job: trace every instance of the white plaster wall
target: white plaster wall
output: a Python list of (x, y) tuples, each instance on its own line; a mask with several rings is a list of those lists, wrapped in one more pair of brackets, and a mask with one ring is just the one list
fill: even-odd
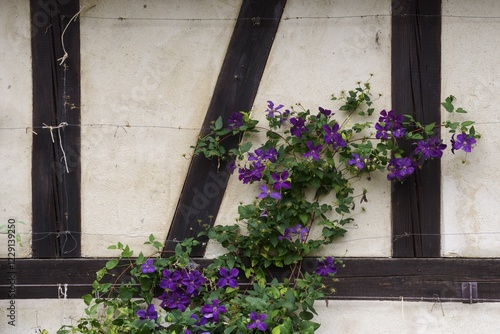
[[(337, 0), (335, 1), (288, 1), (266, 67), (255, 102), (253, 115), (265, 124), (265, 112), (268, 100), (289, 106), (299, 102), (305, 107), (315, 111), (319, 106), (336, 111), (340, 105), (330, 99), (332, 93), (338, 95), (341, 90), (353, 89), (358, 81), (366, 81), (372, 72), (375, 76), (370, 80), (375, 97), (379, 93), (384, 94), (374, 105), (377, 111), (390, 107), (390, 80), (391, 76), (390, 51), (390, 1), (383, 0), (375, 1), (367, 0), (359, 1)], [(363, 204), (367, 212), (354, 215), (355, 223), (345, 227), (349, 231), (343, 239), (323, 250), (325, 254), (350, 257), (367, 256), (385, 257), (391, 255), (390, 184), (383, 173), (375, 173), (370, 182), (363, 180), (357, 182), (356, 186), (360, 194), (364, 188), (368, 189), (368, 203)], [(235, 173), (230, 179), (217, 220), (218, 224), (233, 224), (238, 215), (237, 208), (240, 202), (249, 203), (259, 194), (258, 185), (254, 186), (255, 190), (251, 191), (251, 186), (245, 185), (245, 193), (241, 191), (242, 184)], [(207, 249), (208, 256), (214, 256), (223, 251), (211, 243)], [(373, 121), (377, 121), (378, 117), (374, 114)], [(337, 111), (337, 115), (343, 114)]]
[[(456, 105), (464, 107), (470, 113), (462, 117), (456, 115), (451, 118), (447, 112), (443, 110), (443, 120), (449, 119), (455, 121), (464, 120), (469, 118), (477, 122), (476, 129), (483, 135), (474, 151), (466, 156), (463, 151), (447, 155), (443, 158), (442, 171), (443, 190), (442, 195), (443, 212), (442, 225), (442, 255), (447, 256), (474, 257), (494, 257), (500, 255), (500, 207), (497, 202), (500, 197), (500, 181), (498, 169), (500, 158), (498, 147), (500, 136), (497, 129), (500, 120), (497, 103), (500, 99), (500, 70), (499, 61), (500, 39), (500, 2), (493, 0), (472, 1), (462, 0), (444, 0), (443, 5), (442, 36), (442, 89), (443, 99), (451, 93), (458, 98)], [(496, 17), (491, 20), (485, 17)]]
[[(316, 303), (315, 307), (319, 314), (315, 320), (322, 324), (317, 334), (408, 334), (489, 333), (495, 333), (495, 329), (500, 328), (500, 319), (497, 315), (500, 311), (500, 303), (484, 303), (472, 304), (454, 303), (408, 302), (402, 301), (330, 301), (327, 307), (323, 301)], [(16, 327), (7, 324), (5, 311), (9, 304), (9, 300), (0, 300), (0, 333), (21, 334), (39, 333), (39, 329), (45, 329), (53, 334), (63, 325), (70, 324), (76, 319), (82, 316), (85, 305), (81, 300), (69, 299), (41, 299), (37, 300), (17, 300)]]
[[(31, 157), (32, 133), (30, 129), (32, 125), (31, 40), (30, 32), (29, 1), (11, 1), (0, 3), (0, 64), (0, 173), (1, 177), (0, 196), (0, 227), (8, 225), (8, 219), (15, 219), (16, 232), (21, 237), (22, 245), (16, 244), (15, 254), (17, 258), (30, 256), (31, 226)], [(7, 258), (7, 234), (2, 233), (6, 231), (2, 228), (0, 236), (0, 258)]]
[(205, 115), (235, 22), (227, 19), (236, 18), (240, 8), (240, 1), (132, 1), (87, 1), (81, 3), (86, 6), (81, 17), (82, 132), (82, 256), (106, 256), (106, 246), (120, 241), (138, 250), (145, 250), (143, 244), (151, 232), (160, 240), (165, 240), (189, 164), (189, 159), (182, 156), (191, 152), (190, 146), (195, 142)]

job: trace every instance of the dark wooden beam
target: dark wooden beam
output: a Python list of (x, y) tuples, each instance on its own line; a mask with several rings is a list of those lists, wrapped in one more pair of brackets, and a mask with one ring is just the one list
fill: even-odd
[[(453, 301), (470, 301), (467, 297), (462, 297), (462, 283), (477, 283), (478, 296), (473, 301), (500, 301), (500, 259), (483, 259), (440, 258), (430, 259), (358, 258), (344, 259), (344, 266), (339, 267), (336, 283), (329, 279), (324, 279), (328, 299), (349, 299), (400, 300), (402, 296), (404, 300)], [(68, 298), (78, 298), (92, 291), (91, 285), (95, 278), (95, 273), (104, 266), (109, 259), (17, 259), (13, 270), (0, 270), (0, 299), (7, 299), (11, 288), (11, 279), (15, 281), (15, 297), (19, 299), (40, 298), (58, 298), (58, 288), (66, 285)], [(316, 259), (305, 259), (302, 268), (307, 271), (314, 271)], [(114, 276), (106, 278), (105, 282), (113, 282), (127, 266), (124, 265), (113, 270)], [(278, 278), (288, 277), (290, 271), (276, 270), (272, 274)], [(9, 268), (8, 259), (1, 259), (0, 268)], [(206, 259), (192, 259), (203, 266), (210, 262)], [(331, 289), (335, 289), (336, 293), (331, 293)]]
[[(392, 0), (392, 108), (399, 113), (410, 114), (418, 121), (424, 124), (435, 122), (440, 125), (441, 72), (441, 1)], [(440, 257), (440, 219), (441, 171), (439, 159), (428, 162), (410, 178), (401, 183), (393, 183), (392, 196), (393, 257)], [(408, 152), (413, 149), (409, 144), (402, 147)], [(441, 133), (437, 129), (435, 134)]]
[[(80, 10), (78, 1), (46, 1), (30, 0), (30, 9), (32, 37), (31, 41), (32, 55), (33, 101), (33, 127), (37, 128), (37, 135), (33, 135), (32, 162), (32, 253), (35, 258), (80, 257), (80, 221), (81, 217), (80, 192), (80, 85), (80, 41), (79, 20), (70, 22), (73, 16)], [(61, 58), (67, 51), (68, 56), (63, 62)]]
[[(244, 0), (226, 54), (203, 125), (202, 136), (206, 133), (210, 123), (220, 116), (225, 120), (235, 111), (247, 111), (251, 109), (275, 36), (285, 4), (287, 0)], [(229, 178), (225, 162), (219, 166), (216, 160), (208, 160), (203, 157), (193, 157), (187, 175), (165, 244), (166, 255), (174, 249), (177, 241), (196, 236), (202, 229), (202, 224), (212, 225), (217, 215)], [(227, 149), (237, 147), (241, 138), (233, 137), (225, 141)], [(203, 256), (206, 247), (203, 245), (194, 249), (194, 256)]]

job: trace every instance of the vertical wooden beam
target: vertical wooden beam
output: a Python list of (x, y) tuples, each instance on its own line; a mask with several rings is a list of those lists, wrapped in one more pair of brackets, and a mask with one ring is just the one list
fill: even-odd
[[(80, 41), (79, 20), (71, 21), (72, 17), (79, 11), (79, 1), (48, 1), (30, 0), (30, 9), (32, 37), (31, 41), (32, 55), (33, 105), (33, 127), (46, 127), (37, 131), (37, 135), (33, 135), (32, 162), (32, 196), (33, 214), (32, 245), (33, 257), (39, 258), (70, 257), (80, 257), (81, 206), (80, 201), (80, 73)], [(66, 50), (68, 55), (67, 59), (62, 60)]]
[[(244, 0), (242, 5), (213, 94), (202, 128), (207, 130), (211, 122), (221, 116), (225, 121), (232, 112), (250, 110), (252, 106), (274, 39), (284, 8), (286, 0)], [(189, 169), (165, 244), (165, 252), (174, 250), (177, 241), (196, 236), (202, 229), (201, 223), (210, 225), (214, 223), (230, 176), (223, 163), (218, 169), (217, 161), (210, 161), (202, 157), (195, 157), (191, 162)], [(226, 141), (228, 149), (238, 145), (240, 138), (234, 137)], [(193, 256), (203, 256), (205, 249), (205, 245), (193, 250)]]
[[(392, 0), (392, 105), (395, 112), (411, 114), (417, 121), (425, 124), (435, 122), (440, 125), (441, 76), (441, 0)], [(440, 257), (440, 216), (441, 172), (439, 159), (428, 162), (410, 178), (403, 183), (393, 183), (392, 196), (393, 257)], [(414, 149), (407, 145), (404, 149), (408, 151)]]

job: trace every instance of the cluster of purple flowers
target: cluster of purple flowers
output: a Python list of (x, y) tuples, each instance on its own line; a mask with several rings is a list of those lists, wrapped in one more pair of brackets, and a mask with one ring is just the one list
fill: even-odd
[(318, 275), (325, 277), (331, 275), (329, 274), (334, 274), (338, 272), (334, 264), (334, 261), (332, 257), (328, 257), (323, 260), (318, 260), (316, 270), (315, 268), (315, 273)]
[(245, 167), (239, 168), (239, 180), (246, 184), (261, 180), (263, 176), (263, 173), (266, 167), (265, 165), (267, 161), (273, 162), (273, 163), (277, 161), (278, 153), (275, 148), (270, 148), (266, 149), (260, 148), (249, 154), (248, 160), (252, 162), (249, 167)]
[(185, 269), (171, 271), (167, 269), (163, 271), (163, 279), (161, 280), (159, 285), (164, 291), (158, 299), (163, 301), (160, 305), (162, 308), (185, 310), (189, 305), (191, 301), (191, 298), (196, 297), (202, 285), (207, 281), (200, 271), (196, 270), (191, 270), (189, 271)]
[(394, 138), (402, 138), (405, 134), (405, 129), (403, 126), (403, 115), (396, 115), (394, 110), (387, 112), (386, 110), (382, 110), (379, 118), (379, 122), (375, 124), (375, 129), (377, 130), (376, 135), (376, 139), (389, 140), (389, 133), (391, 133)]
[(293, 241), (294, 236), (298, 236), (301, 242), (305, 242), (306, 239), (309, 232), (308, 228), (302, 226), (302, 225), (299, 224), (294, 227), (290, 227), (285, 229), (285, 231), (283, 235), (279, 236), (279, 240), (287, 239), (288, 240)]
[(202, 326), (210, 322), (216, 323), (220, 321), (221, 314), (227, 313), (227, 308), (217, 299), (213, 299), (212, 301), (204, 305), (200, 309), (200, 317), (193, 313), (192, 317), (197, 320), (196, 325), (198, 326)]

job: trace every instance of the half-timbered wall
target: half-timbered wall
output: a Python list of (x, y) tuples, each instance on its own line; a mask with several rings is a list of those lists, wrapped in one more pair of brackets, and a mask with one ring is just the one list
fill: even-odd
[[(379, 109), (397, 106), (421, 119), (448, 119), (448, 113), (439, 111), (439, 102), (452, 93), (477, 123), (476, 128), (483, 136), (473, 154), (446, 154), (441, 163), (428, 166), (406, 186), (391, 186), (382, 174), (358, 182), (369, 189), (366, 213), (358, 214), (345, 239), (320, 253), (346, 258), (330, 302), (317, 302), (322, 333), (491, 333), (500, 327), (500, 288), (498, 178), (497, 122), (496, 101), (499, 97), (500, 5), (496, 0), (448, 0), (434, 1), (400, 0), (263, 1), (235, 0), (144, 0), (25, 0), (0, 3), (0, 186), (0, 227), (13, 221), (22, 244), (15, 243), (16, 266), (10, 267), (7, 229), (2, 228), (0, 238), (0, 333), (35, 333), (43, 327), (52, 332), (82, 314), (84, 303), (77, 299), (88, 288), (97, 269), (113, 254), (105, 248), (118, 240), (146, 253), (143, 243), (150, 232), (168, 243), (196, 233), (197, 220), (216, 214), (215, 224), (234, 223), (237, 203), (253, 199), (257, 193), (226, 174), (214, 175), (215, 166), (189, 156), (196, 137), (209, 120), (242, 109), (252, 109), (256, 117), (263, 119), (267, 100), (290, 105), (299, 102), (308, 108), (336, 106), (328, 97), (370, 77), (374, 93), (384, 94), (375, 104)], [(196, 250), (198, 257), (211, 257), (222, 251), (215, 244)], [(16, 327), (8, 325), (8, 308), (14, 299), (16, 307)], [(461, 286), (476, 282), (478, 295), (470, 299)], [(10, 277), (16, 277), (16, 297), (9, 297)], [(69, 22), (80, 6), (84, 6), (77, 21)], [(66, 38), (60, 38), (67, 24)], [(65, 49), (69, 56), (62, 62)]]

